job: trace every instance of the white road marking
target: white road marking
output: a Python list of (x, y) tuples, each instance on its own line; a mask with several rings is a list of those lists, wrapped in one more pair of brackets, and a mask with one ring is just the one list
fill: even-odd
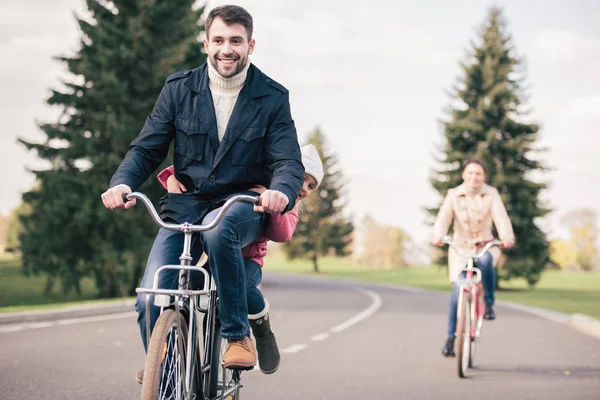
[(134, 312), (128, 312), (115, 314), (96, 316), (79, 318), (75, 318), (53, 321), (34, 323), (24, 323), (4, 326), (0, 326), (0, 333), (6, 333), (15, 332), (45, 328), (64, 325), (68, 325), (92, 322), (105, 321), (126, 318), (130, 318), (136, 316), (138, 312), (132, 311)]
[(376, 293), (372, 291), (368, 290), (358, 290), (367, 295), (373, 299), (372, 303), (369, 307), (358, 314), (342, 323), (337, 325), (330, 329), (331, 332), (338, 333), (360, 322), (374, 314), (382, 305), (382, 300), (380, 296)]
[(307, 348), (307, 345), (301, 344), (297, 344), (288, 347), (281, 351), (281, 353), (286, 354), (290, 354), (297, 353)]
[(330, 334), (326, 333), (322, 333), (315, 335), (310, 338), (311, 341), (322, 341), (327, 339), (328, 337), (329, 339)]
[[(373, 301), (369, 307), (347, 320), (329, 329), (331, 333), (339, 333), (363, 321), (375, 313), (382, 305), (382, 299), (378, 294), (372, 291), (360, 289), (358, 291), (372, 298)], [(297, 344), (288, 347), (281, 352), (285, 354), (290, 354), (297, 353), (307, 348), (309, 346), (302, 344)], [(321, 333), (311, 336), (310, 341), (323, 341), (327, 339), (331, 336), (330, 333)]]
[[(126, 318), (131, 318), (137, 315), (136, 311), (122, 313), (88, 317), (66, 319), (53, 321), (34, 323), (23, 323), (4, 326), (0, 326), (0, 333), (7, 333), (46, 328), (50, 327), (112, 320)], [(339, 333), (363, 321), (375, 313), (382, 306), (382, 299), (378, 294), (372, 291), (360, 289), (358, 291), (370, 297), (373, 301), (369, 307), (347, 320), (333, 327), (329, 331), (332, 333)], [(304, 344), (296, 344), (283, 349), (280, 353), (287, 354), (292, 354), (297, 353), (309, 347)], [(310, 340), (314, 342), (327, 340), (332, 335), (329, 333), (320, 333), (312, 336)]]

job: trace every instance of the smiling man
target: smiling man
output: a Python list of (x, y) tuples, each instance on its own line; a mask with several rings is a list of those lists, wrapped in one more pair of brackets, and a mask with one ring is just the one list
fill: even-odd
[[(248, 60), (248, 56), (253, 53), (255, 42), (252, 38), (252, 32), (253, 28), (251, 19), (247, 19), (243, 13), (224, 12), (228, 8), (214, 9), (214, 12), (209, 15), (206, 21), (206, 29), (208, 36), (204, 43), (210, 64), (218, 73), (221, 77), (226, 79), (237, 75), (248, 68), (249, 64)], [(239, 20), (241, 23), (235, 22)]]
[[(101, 197), (105, 206), (110, 209), (130, 208), (135, 205), (135, 200), (123, 203), (122, 195), (137, 189), (166, 158), (171, 141), (175, 141), (173, 164), (176, 178), (189, 190), (183, 194), (167, 193), (161, 201), (161, 217), (168, 222), (208, 223), (212, 220), (225, 200), (238, 193), (256, 194), (247, 190), (259, 184), (268, 188), (260, 197), (260, 204), (237, 203), (217, 227), (196, 236), (192, 250), (194, 265), (204, 249), (209, 257), (211, 271), (217, 283), (222, 337), (228, 340), (229, 346), (223, 360), (228, 368), (248, 369), (256, 366), (256, 353), (249, 334), (245, 270), (241, 248), (252, 242), (263, 228), (264, 213), (282, 213), (292, 209), (303, 184), (304, 173), (295, 125), (291, 115), (288, 91), (249, 62), (254, 47), (252, 16), (240, 6), (227, 5), (212, 9), (206, 20), (206, 39), (204, 43), (209, 61), (192, 70), (184, 70), (169, 76), (151, 114), (112, 179), (109, 188)], [(183, 247), (183, 234), (161, 229), (157, 235), (149, 256), (141, 287), (151, 287), (155, 272), (163, 265), (178, 264)], [(147, 348), (146, 320), (153, 328), (161, 310), (153, 305), (146, 316), (146, 295), (137, 297), (136, 307), (143, 344)], [(160, 288), (172, 288), (177, 285), (177, 271), (161, 274)], [(144, 374), (141, 370), (135, 378), (141, 383)]]

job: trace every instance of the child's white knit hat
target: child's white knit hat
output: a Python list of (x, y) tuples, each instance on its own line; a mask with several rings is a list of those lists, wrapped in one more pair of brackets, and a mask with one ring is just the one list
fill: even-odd
[(303, 146), (301, 149), (302, 157), (302, 162), (304, 166), (306, 173), (314, 177), (317, 183), (317, 188), (322, 181), (324, 176), (323, 166), (318, 152), (315, 146), (311, 144)]

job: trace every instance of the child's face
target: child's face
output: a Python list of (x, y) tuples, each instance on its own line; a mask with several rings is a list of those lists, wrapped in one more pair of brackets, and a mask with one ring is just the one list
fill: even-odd
[(302, 188), (297, 198), (299, 200), (303, 199), (307, 197), (314, 191), (317, 186), (317, 183), (315, 178), (311, 175), (305, 173), (304, 176), (304, 183)]

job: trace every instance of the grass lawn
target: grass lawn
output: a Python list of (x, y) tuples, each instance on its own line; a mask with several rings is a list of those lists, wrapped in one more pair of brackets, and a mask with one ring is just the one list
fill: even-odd
[[(496, 292), (496, 299), (538, 307), (550, 309), (566, 313), (583, 313), (600, 320), (600, 273), (594, 272), (578, 272), (546, 271), (537, 285), (533, 288), (529, 288), (524, 280), (520, 279), (507, 282), (501, 282), (502, 289)], [(342, 260), (333, 258), (324, 258), (319, 262), (321, 274), (346, 278), (353, 278), (367, 281), (419, 287), (431, 290), (450, 292), (450, 285), (448, 281), (446, 269), (436, 266), (404, 268), (389, 270), (375, 270), (356, 265), (350, 264)], [(305, 274), (312, 274), (312, 264), (306, 260), (287, 261), (282, 254), (274, 252), (265, 259), (265, 272), (269, 270)]]
[[(96, 302), (104, 302), (107, 300), (100, 300), (96, 299), (97, 293), (94, 283), (91, 279), (84, 279), (82, 282), (82, 294), (80, 295), (73, 293), (66, 299), (61, 292), (59, 283), (50, 296), (45, 296), (43, 292), (46, 281), (45, 277), (41, 276), (26, 276), (22, 273), (20, 259), (16, 257), (6, 256), (0, 256), (0, 313), (22, 311), (47, 309), (77, 305), (90, 304)], [(114, 299), (116, 301), (123, 299)]]

